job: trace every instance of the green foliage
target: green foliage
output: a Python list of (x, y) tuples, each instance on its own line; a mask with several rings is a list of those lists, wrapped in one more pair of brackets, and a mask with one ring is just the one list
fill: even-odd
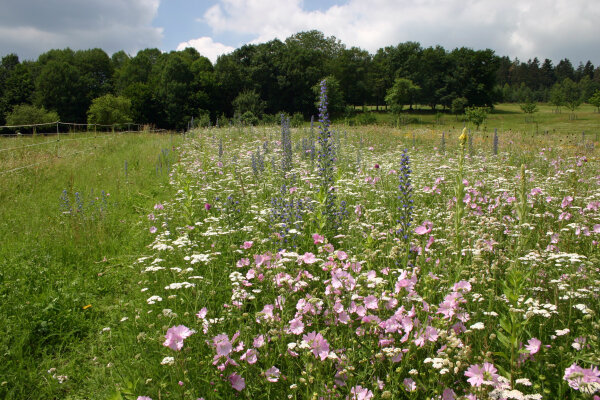
[(573, 81), (569, 78), (565, 78), (561, 85), (564, 101), (567, 108), (573, 112), (582, 104), (582, 97), (581, 88)]
[(600, 112), (600, 90), (597, 90), (588, 100), (588, 102), (597, 108), (597, 112)]
[(131, 100), (124, 97), (118, 96), (116, 97), (111, 94), (108, 94), (101, 97), (94, 99), (88, 111), (88, 123), (92, 124), (111, 125), (119, 123), (125, 123), (132, 122)]
[(246, 90), (240, 93), (239, 93), (237, 97), (233, 100), (232, 105), (237, 113), (243, 115), (249, 112), (256, 117), (259, 118), (261, 117), (264, 111), (265, 106), (265, 102), (261, 100), (259, 94), (255, 91)]
[(257, 116), (251, 111), (247, 111), (241, 115), (241, 120), (244, 125), (257, 125), (259, 120)]
[(363, 113), (359, 113), (355, 118), (356, 124), (362, 126), (368, 125), (372, 125), (376, 123), (377, 119), (374, 113), (370, 112), (365, 112)]
[(302, 114), (300, 113), (294, 113), (290, 119), (290, 123), (291, 127), (301, 127), (304, 122), (304, 118)]
[(557, 84), (554, 84), (550, 92), (550, 96), (549, 100), (551, 104), (555, 106), (556, 111), (558, 112), (560, 111), (560, 107), (565, 105), (565, 96), (562, 87), (563, 86), (559, 83), (555, 83)]
[(451, 111), (452, 113), (457, 115), (462, 114), (465, 112), (465, 108), (467, 107), (468, 101), (465, 97), (458, 97), (454, 99), (453, 98), (451, 105)]
[(486, 107), (467, 107), (465, 110), (465, 116), (467, 120), (476, 126), (476, 129), (479, 129), (479, 126), (485, 121), (490, 110)]
[(55, 122), (59, 120), (58, 114), (53, 111), (48, 111), (43, 107), (39, 108), (28, 104), (22, 104), (14, 107), (12, 111), (6, 115), (6, 120), (8, 125), (17, 125), (38, 124)]
[(414, 84), (410, 79), (402, 78), (396, 78), (392, 87), (386, 92), (385, 102), (390, 106), (393, 113), (400, 113), (405, 105), (410, 105), (411, 107), (415, 100), (421, 89), (419, 86)]
[(530, 100), (525, 103), (520, 105), (521, 110), (526, 114), (530, 116), (525, 118), (533, 120), (533, 114), (537, 112), (538, 108), (536, 103)]

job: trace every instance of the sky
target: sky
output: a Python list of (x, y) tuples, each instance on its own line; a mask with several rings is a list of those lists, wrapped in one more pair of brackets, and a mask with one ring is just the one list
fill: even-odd
[(590, 59), (595, 66), (600, 66), (600, 1), (594, 0), (290, 0), (0, 0), (0, 55), (15, 53), (22, 59), (36, 59), (39, 54), (54, 48), (86, 49), (100, 47), (110, 54), (123, 49), (132, 56), (140, 49), (156, 47), (166, 52), (192, 46), (214, 63), (219, 55), (228, 53), (247, 43), (262, 43), (276, 38), (283, 40), (295, 33), (315, 29), (339, 39), (348, 47), (356, 46), (374, 53), (380, 48), (408, 41), (417, 41), (424, 47), (440, 45), (449, 50), (463, 46), (478, 49), (490, 48), (499, 55), (526, 61), (534, 57), (551, 59), (555, 63), (568, 57), (575, 66)]

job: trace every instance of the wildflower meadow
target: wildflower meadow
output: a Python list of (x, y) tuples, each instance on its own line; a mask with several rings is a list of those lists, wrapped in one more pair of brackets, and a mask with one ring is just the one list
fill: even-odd
[[(406, 129), (372, 126), (354, 128), (329, 123), (326, 93), (321, 91), (319, 121), (292, 129), (283, 115), (281, 126), (259, 127), (229, 126), (191, 131), (176, 147), (160, 199), (145, 204), (134, 227), (146, 243), (116, 265), (128, 277), (109, 306), (111, 316), (89, 335), (94, 341), (82, 375), (74, 364), (58, 364), (42, 372), (45, 388), (57, 398), (171, 399), (600, 399), (600, 172), (596, 139), (578, 134), (483, 132), (470, 127)], [(94, 312), (94, 299), (78, 307), (77, 313)], [(81, 388), (96, 388), (98, 396), (82, 393)]]

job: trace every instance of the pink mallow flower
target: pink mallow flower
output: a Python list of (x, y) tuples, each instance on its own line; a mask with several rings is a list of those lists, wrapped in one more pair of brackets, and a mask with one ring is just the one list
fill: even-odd
[(360, 385), (356, 385), (358, 386), (353, 387), (350, 392), (351, 394), (350, 400), (368, 400), (373, 398), (374, 396), (373, 392), (367, 388), (364, 388)]
[(165, 336), (166, 339), (163, 345), (172, 349), (172, 350), (179, 351), (183, 347), (183, 343), (184, 339), (190, 336), (196, 332), (182, 325), (169, 328)]
[(246, 385), (245, 386), (245, 381), (243, 377), (242, 377), (236, 373), (232, 373), (228, 378), (231, 385), (235, 390), (240, 391), (244, 389)]
[(490, 385), (494, 386), (497, 384), (499, 375), (497, 374), (497, 370), (492, 363), (484, 362), (483, 366), (477, 365), (479, 364), (471, 365), (465, 372), (465, 376), (469, 377), (468, 382), (472, 385), (470, 386), (478, 387), (482, 385)]
[(213, 344), (216, 348), (217, 356), (227, 356), (232, 350), (232, 344), (229, 340), (228, 335), (224, 334), (219, 334), (213, 338)]
[(312, 237), (315, 245), (316, 244), (320, 244), (324, 242), (324, 237), (318, 234), (313, 234)]
[(418, 235), (423, 235), (431, 232), (433, 225), (434, 224), (430, 221), (424, 221), (422, 225), (416, 228), (415, 229), (415, 233)]
[(276, 382), (278, 381), (281, 374), (279, 369), (274, 366), (265, 371), (265, 376), (268, 382)]
[(579, 366), (575, 362), (569, 367), (565, 369), (564, 380), (566, 380), (571, 388), (588, 394), (592, 394), (600, 389), (600, 370), (596, 367), (589, 368), (585, 369)]
[(308, 252), (303, 255), (304, 256), (299, 257), (298, 261), (300, 262), (300, 261), (306, 264), (312, 264), (316, 262), (317, 262), (317, 260), (314, 254), (309, 252)]
[(306, 342), (310, 346), (315, 357), (320, 358), (322, 362), (326, 359), (329, 354), (329, 344), (321, 334), (314, 331), (303, 336), (302, 340)]
[(525, 347), (526, 350), (528, 350), (530, 355), (536, 354), (540, 349), (541, 347), (542, 342), (538, 339), (534, 337), (529, 340), (527, 345)]

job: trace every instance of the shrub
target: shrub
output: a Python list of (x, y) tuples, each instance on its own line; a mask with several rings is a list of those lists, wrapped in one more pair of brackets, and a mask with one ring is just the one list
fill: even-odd
[(242, 123), (246, 125), (257, 125), (258, 123), (258, 119), (255, 114), (251, 111), (246, 111), (243, 115), (242, 113), (241, 119)]
[(130, 99), (120, 96), (115, 96), (111, 94), (107, 94), (93, 100), (91, 105), (87, 113), (88, 117), (88, 123), (93, 124), (111, 125), (119, 123), (127, 123), (132, 122), (131, 101)]
[(13, 108), (12, 112), (6, 114), (6, 120), (8, 125), (21, 125), (34, 124), (49, 123), (58, 121), (59, 117), (57, 113), (53, 111), (47, 111), (44, 107), (38, 108), (32, 105), (22, 104), (23, 105), (18, 105)]

